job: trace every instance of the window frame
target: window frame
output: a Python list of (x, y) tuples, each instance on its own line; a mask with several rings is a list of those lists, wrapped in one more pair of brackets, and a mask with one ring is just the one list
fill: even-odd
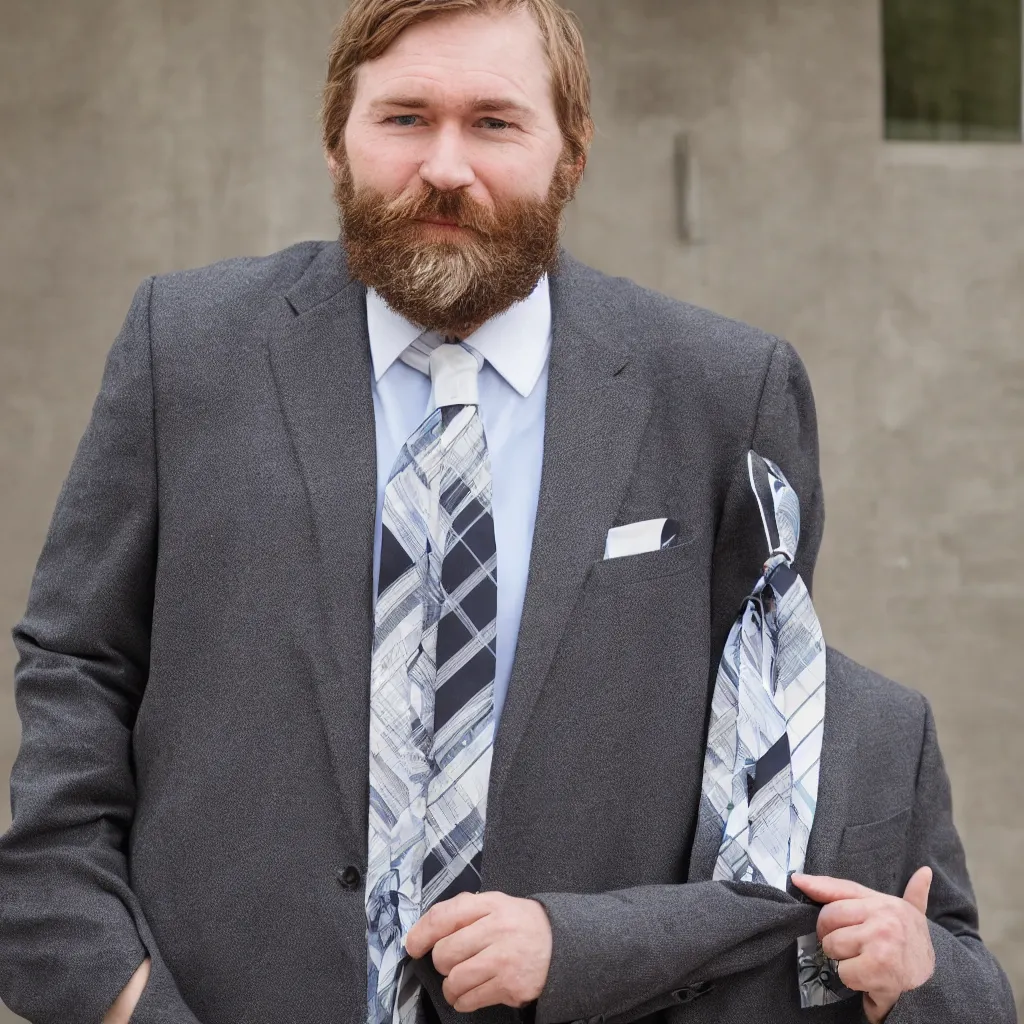
[[(989, 139), (910, 138), (888, 135), (888, 128), (890, 121), (887, 104), (886, 83), (886, 73), (885, 0), (880, 0), (879, 11), (881, 74), (881, 139), (887, 147), (900, 148), (966, 150), (1006, 149), (1012, 152), (1024, 150), (1024, 0), (1018, 0), (1021, 9), (1019, 22), (1021, 35), (1019, 52), (1020, 70), (1020, 120), (1017, 137), (1003, 140)], [(975, 162), (968, 158), (958, 162), (969, 165)], [(1010, 161), (1014, 166), (1018, 162), (1015, 156)]]

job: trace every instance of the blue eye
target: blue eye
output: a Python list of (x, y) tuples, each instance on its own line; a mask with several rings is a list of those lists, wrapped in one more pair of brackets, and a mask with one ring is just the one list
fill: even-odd
[(486, 127), (492, 130), (501, 130), (511, 127), (508, 122), (495, 118), (484, 118), (483, 121)]
[(418, 115), (413, 115), (398, 115), (388, 119), (391, 121), (402, 127), (413, 127), (418, 119)]

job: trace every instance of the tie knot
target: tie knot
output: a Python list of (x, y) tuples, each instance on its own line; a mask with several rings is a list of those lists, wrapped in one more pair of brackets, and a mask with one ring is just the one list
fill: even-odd
[(433, 386), (435, 407), (440, 409), (449, 406), (479, 405), (478, 376), (480, 367), (477, 356), (459, 343), (445, 343), (436, 347), (431, 353), (429, 359), (429, 371)]

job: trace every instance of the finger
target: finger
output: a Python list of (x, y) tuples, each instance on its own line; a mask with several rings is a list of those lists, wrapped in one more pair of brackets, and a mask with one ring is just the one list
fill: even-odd
[(819, 903), (831, 903), (839, 900), (860, 898), (875, 895), (874, 891), (853, 881), (825, 876), (817, 876), (795, 873), (791, 876), (794, 884), (813, 900)]
[(491, 945), (494, 939), (493, 917), (489, 913), (476, 921), (440, 939), (434, 944), (431, 955), (434, 966), (440, 974), (446, 976), (450, 975), (455, 967), (475, 956)]
[(498, 970), (494, 959), (484, 954), (479, 954), (455, 966), (442, 985), (442, 992), (446, 1000), (457, 1010), (464, 1012), (500, 1003), (498, 996)]
[(893, 988), (893, 966), (885, 962), (881, 962), (869, 950), (853, 958), (839, 961), (838, 973), (841, 981), (852, 990), (870, 994), (874, 1002), (883, 1002), (888, 999), (894, 1004), (900, 993), (899, 987)]
[(491, 903), (486, 894), (475, 894), (464, 892), (449, 900), (434, 904), (416, 923), (407, 934), (405, 945), (410, 957), (419, 958), (429, 951), (438, 940), (469, 924), (490, 912)]
[(860, 956), (870, 936), (870, 931), (864, 924), (841, 928), (830, 933), (822, 941), (822, 948), (826, 955), (833, 960), (842, 961), (850, 960)]
[(917, 870), (908, 883), (903, 898), (923, 914), (927, 913), (928, 898), (933, 878), (932, 868), (924, 866)]
[(825, 905), (819, 913), (817, 924), (817, 935), (820, 940), (837, 929), (863, 924), (868, 918), (871, 912), (871, 901), (863, 898), (842, 900)]
[(862, 954), (852, 958), (839, 961), (838, 968), (839, 978), (845, 986), (853, 991), (864, 992), (869, 991), (869, 975), (871, 966), (866, 957)]
[(478, 1009), (496, 1005), (503, 1005), (501, 991), (496, 981), (491, 981), (474, 989), (457, 1000), (453, 1005), (458, 1012), (467, 1013)]

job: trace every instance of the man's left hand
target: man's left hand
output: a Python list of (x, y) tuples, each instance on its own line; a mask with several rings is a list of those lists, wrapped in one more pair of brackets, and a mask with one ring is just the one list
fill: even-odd
[(839, 962), (839, 978), (849, 988), (863, 993), (864, 1012), (871, 1024), (881, 1024), (904, 992), (910, 991), (925, 983), (934, 971), (935, 959), (926, 913), (932, 874), (930, 867), (922, 867), (911, 878), (902, 898), (879, 893), (855, 882), (823, 876), (793, 875), (792, 882), (814, 901), (825, 904), (818, 917), (817, 933), (826, 955)]
[(497, 892), (463, 893), (429, 908), (406, 935), (406, 950), (416, 960), (431, 950), (434, 966), (445, 978), (443, 993), (447, 1001), (459, 1012), (469, 1012), (488, 1006), (501, 1004), (519, 1008), (539, 997), (546, 983), (552, 952), (552, 934), (546, 911), (538, 901), (513, 897)]

